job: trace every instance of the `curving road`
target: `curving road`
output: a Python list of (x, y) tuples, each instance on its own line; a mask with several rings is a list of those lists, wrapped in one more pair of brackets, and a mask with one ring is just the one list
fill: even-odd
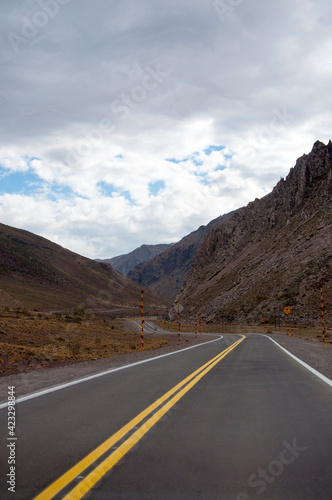
[(16, 405), (15, 478), (15, 494), (8, 491), (7, 476), (9, 468), (8, 459), (7, 408), (0, 410), (1, 440), (1, 473), (0, 498), (31, 499), (69, 498), (116, 499), (207, 499), (330, 500), (332, 488), (331, 466), (332, 448), (332, 387), (289, 356), (267, 337), (249, 334), (245, 337), (230, 334), (210, 343), (138, 364), (41, 396), (20, 402)]

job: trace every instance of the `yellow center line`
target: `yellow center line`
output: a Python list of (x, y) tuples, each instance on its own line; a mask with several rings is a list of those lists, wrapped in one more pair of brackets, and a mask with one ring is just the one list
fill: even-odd
[(81, 499), (129, 450), (135, 446), (138, 442), (174, 405), (180, 399), (209, 371), (241, 342), (247, 337), (243, 336), (241, 339), (220, 353), (183, 380), (128, 423), (68, 471), (36, 497), (34, 500), (50, 500), (57, 494), (66, 487), (85, 470), (93, 464), (115, 444), (121, 439), (152, 412), (173, 395), (175, 395), (168, 402), (153, 415), (122, 444), (91, 472), (63, 498), (67, 500)]

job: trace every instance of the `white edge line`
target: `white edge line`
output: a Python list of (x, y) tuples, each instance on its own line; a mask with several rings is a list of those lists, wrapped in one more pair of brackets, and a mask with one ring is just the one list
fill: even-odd
[[(129, 368), (152, 361), (165, 357), (172, 355), (181, 353), (188, 350), (219, 341), (224, 338), (222, 334), (216, 339), (211, 341), (205, 342), (176, 351), (157, 356), (119, 367), (103, 372), (98, 373), (90, 376), (47, 389), (25, 396), (16, 399), (15, 404), (23, 402), (42, 396), (85, 382), (122, 370)], [(8, 402), (0, 404), (0, 410), (5, 408), (8, 406)]]
[(271, 341), (275, 343), (278, 347), (287, 353), (287, 354), (298, 362), (315, 375), (332, 387), (332, 380), (327, 377), (306, 363), (294, 355), (289, 351), (280, 345), (280, 344), (270, 337), (268, 337)]

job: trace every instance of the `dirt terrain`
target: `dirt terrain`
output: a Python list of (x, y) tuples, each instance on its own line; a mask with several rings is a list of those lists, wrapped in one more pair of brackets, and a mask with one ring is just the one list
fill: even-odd
[[(64, 365), (84, 361), (110, 357), (133, 352), (141, 349), (141, 340), (139, 335), (126, 326), (126, 322), (107, 314), (97, 315), (87, 315), (78, 310), (76, 314), (58, 313), (37, 313), (19, 309), (15, 312), (0, 313), (0, 372), (1, 376)], [(168, 337), (145, 335), (145, 349), (155, 349), (168, 344)]]

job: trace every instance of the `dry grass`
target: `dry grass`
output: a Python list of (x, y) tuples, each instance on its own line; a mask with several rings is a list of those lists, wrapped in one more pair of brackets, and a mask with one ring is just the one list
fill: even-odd
[[(66, 364), (78, 361), (97, 359), (133, 352), (141, 348), (141, 340), (139, 334), (125, 331), (123, 321), (105, 316), (95, 316), (59, 314), (32, 313), (26, 310), (14, 312), (8, 312), (0, 314), (0, 374), (5, 375), (23, 372), (40, 368)], [(145, 336), (145, 349), (155, 349), (167, 343), (167, 339), (163, 338), (154, 339)]]

